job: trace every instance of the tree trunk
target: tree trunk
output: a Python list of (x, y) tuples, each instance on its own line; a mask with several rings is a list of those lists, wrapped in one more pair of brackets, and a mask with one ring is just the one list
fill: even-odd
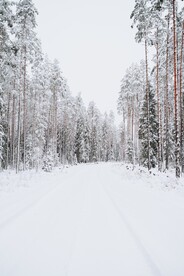
[(158, 132), (158, 170), (161, 171), (162, 171), (162, 149), (161, 130), (161, 117), (160, 102), (160, 98), (159, 81), (159, 43), (158, 41), (159, 37), (158, 33), (158, 29), (157, 27), (156, 44), (156, 55), (157, 59), (156, 68), (156, 84), (157, 102), (157, 114), (159, 127)]
[(148, 71), (148, 57), (147, 42), (147, 38), (145, 38), (145, 55), (146, 71), (146, 94), (147, 110), (147, 135), (148, 151), (148, 157), (147, 155), (148, 161), (148, 170), (152, 169), (151, 168), (150, 155), (150, 107), (149, 107), (150, 105), (149, 100), (150, 102), (149, 97), (149, 88)]
[(20, 137), (21, 121), (20, 123), (21, 115), (21, 89), (19, 92), (18, 107), (18, 127), (17, 131), (18, 135), (17, 140), (17, 154), (16, 159), (17, 157), (16, 166), (16, 173), (20, 172), (19, 171), (20, 157)]
[(126, 136), (126, 125), (125, 112), (123, 108), (123, 132), (124, 138), (123, 153), (123, 158), (124, 164), (126, 161), (126, 145), (127, 141)]
[(26, 56), (26, 47), (25, 45), (24, 56), (24, 60), (23, 77), (23, 170), (25, 170), (26, 166), (26, 71), (27, 67)]
[(184, 173), (184, 117), (183, 119), (184, 113), (184, 99), (182, 86), (183, 84), (183, 57), (184, 39), (184, 22), (183, 20), (182, 29), (181, 47), (180, 62), (180, 151), (181, 165), (182, 173)]
[(175, 159), (176, 177), (179, 178), (180, 176), (180, 141), (179, 136), (178, 117), (178, 101), (177, 82), (177, 52), (176, 33), (176, 0), (173, 0), (173, 37), (174, 63), (174, 107), (175, 125)]
[(12, 163), (12, 167), (15, 168), (15, 95), (13, 95), (13, 100), (12, 115), (12, 128), (11, 132), (12, 130), (11, 137), (11, 148), (12, 154), (11, 152)]
[(133, 170), (135, 166), (135, 143), (134, 134), (135, 136), (134, 131), (134, 119), (135, 113), (134, 115), (135, 111), (135, 107), (134, 109), (135, 103), (134, 104), (135, 99), (134, 101), (134, 95), (132, 98), (132, 143), (133, 157)]
[(18, 173), (20, 168), (19, 169), (20, 165), (20, 150), (21, 134), (21, 100), (22, 84), (22, 57), (23, 53), (21, 49), (20, 60), (20, 68), (18, 88), (19, 93), (18, 98), (18, 110), (17, 127), (17, 146), (16, 163), (16, 173)]
[(168, 109), (169, 107), (168, 86), (169, 88), (168, 84), (169, 66), (169, 30), (170, 20), (170, 16), (168, 13), (168, 18), (167, 35), (166, 53), (166, 79), (165, 96), (165, 131), (165, 148), (166, 146), (165, 153), (165, 158), (166, 166), (165, 164), (167, 171), (169, 168), (169, 113)]
[(7, 116), (7, 142), (6, 157), (6, 169), (8, 169), (9, 163), (9, 154), (10, 138), (10, 106), (11, 96), (9, 91), (8, 96), (8, 101)]

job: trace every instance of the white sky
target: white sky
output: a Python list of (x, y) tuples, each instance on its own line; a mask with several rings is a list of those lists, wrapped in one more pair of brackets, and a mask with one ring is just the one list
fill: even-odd
[(139, 62), (144, 56), (144, 49), (142, 45), (137, 44), (134, 40), (134, 35), (135, 31), (131, 29), (131, 24), (130, 15), (134, 5), (134, 0), (51, 0), (33, 0), (39, 12), (37, 19), (38, 27), (38, 35), (41, 39), (44, 52), (47, 53), (50, 59), (57, 58), (61, 64), (61, 68), (65, 77), (67, 78), (72, 94), (75, 95), (80, 91), (86, 104), (93, 99), (102, 112), (112, 110), (116, 113), (118, 93), (120, 89), (120, 82), (127, 68), (133, 62)]

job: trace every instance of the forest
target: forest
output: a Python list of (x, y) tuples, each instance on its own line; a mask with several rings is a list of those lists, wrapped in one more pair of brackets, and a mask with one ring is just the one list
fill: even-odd
[(135, 5), (131, 15), (132, 23), (132, 27), (136, 27), (136, 32), (135, 39), (138, 43), (142, 43), (145, 53), (145, 60), (140, 62), (140, 64), (133, 64), (128, 68), (126, 73), (121, 82), (121, 89), (118, 100), (118, 109), (123, 117), (122, 129), (124, 150), (123, 151), (123, 158), (134, 164), (138, 163), (143, 165), (150, 169), (157, 166), (159, 171), (164, 171), (174, 167), (176, 172), (176, 177), (180, 177), (184, 170), (184, 77), (184, 10), (182, 1), (168, 0), (142, 0), (135, 1)]
[(113, 111), (108, 114), (101, 114), (94, 102), (89, 103), (88, 109), (86, 108), (80, 95), (73, 97), (68, 86), (67, 81), (60, 68), (59, 62), (55, 59), (52, 63), (47, 56), (42, 52), (41, 43), (37, 36), (36, 29), (36, 16), (38, 12), (31, 0), (25, 0), (14, 3), (14, 2), (1, 0), (0, 5), (1, 17), (0, 28), (1, 32), (0, 81), (0, 169), (6, 169), (11, 168), (17, 171), (36, 168), (37, 169), (42, 168), (47, 171), (51, 171), (56, 166), (60, 163), (65, 164), (72, 164), (84, 162), (90, 162), (116, 160), (121, 160), (118, 133), (115, 125)]
[(130, 65), (122, 79), (119, 94), (117, 90), (117, 109), (122, 118), (120, 127), (116, 126), (115, 118), (113, 112), (102, 114), (94, 102), (90, 102), (88, 107), (86, 107), (80, 94), (74, 97), (71, 92), (69, 86), (57, 60), (51, 61), (48, 56), (43, 53), (41, 44), (36, 29), (37, 24), (36, 19), (38, 12), (34, 4), (31, 0), (12, 1), (0, 0), (0, 170), (13, 169), (17, 172), (32, 169), (50, 171), (59, 164), (72, 164), (93, 162), (122, 161), (136, 165), (142, 165), (150, 169), (157, 167), (160, 172), (172, 168), (176, 169), (176, 177), (180, 177), (184, 170), (184, 32), (184, 10), (182, 1), (170, 0), (136, 0), (134, 8), (130, 17), (130, 24), (136, 31), (135, 39), (138, 43), (142, 43), (146, 58), (139, 63)]
[(184, 95), (184, 1), (180, 0), (51, 0), (0, 0), (0, 276), (153, 276), (184, 276)]

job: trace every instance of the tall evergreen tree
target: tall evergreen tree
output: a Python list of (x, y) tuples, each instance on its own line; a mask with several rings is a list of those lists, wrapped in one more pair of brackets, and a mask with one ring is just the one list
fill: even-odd
[(133, 11), (131, 15), (131, 17), (133, 20), (133, 25), (136, 25), (137, 29), (137, 34), (136, 32), (135, 40), (139, 43), (143, 41), (144, 41), (145, 51), (145, 67), (146, 87), (145, 94), (146, 92), (147, 112), (147, 129), (148, 155), (148, 161), (147, 165), (148, 167), (148, 171), (151, 167), (151, 146), (150, 144), (151, 140), (150, 135), (151, 135), (150, 131), (149, 112), (150, 114), (149, 107), (150, 106), (149, 99), (149, 85), (148, 64), (148, 46), (153, 44), (151, 35), (153, 22), (152, 21), (152, 11), (150, 3), (146, 0), (136, 0), (136, 3)]
[(150, 97), (149, 106), (149, 120), (150, 138), (149, 136), (150, 142), (150, 156), (148, 156), (148, 135), (147, 130), (148, 126), (147, 113), (147, 98), (145, 95), (142, 108), (141, 113), (139, 131), (139, 138), (141, 142), (141, 162), (144, 166), (148, 166), (149, 159), (150, 157), (150, 162), (151, 168), (155, 167), (157, 164), (158, 143), (158, 124), (156, 110), (156, 104), (154, 92), (153, 88), (152, 88), (149, 83), (149, 99)]

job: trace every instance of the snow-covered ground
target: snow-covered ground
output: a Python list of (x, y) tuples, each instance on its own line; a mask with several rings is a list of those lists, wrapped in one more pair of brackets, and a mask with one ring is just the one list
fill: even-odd
[(40, 172), (36, 174), (33, 172), (16, 174), (12, 173), (0, 173), (0, 276), (130, 276), (162, 276), (184, 276), (184, 183), (184, 179), (177, 181), (173, 174), (159, 174), (155, 171), (151, 175), (144, 169), (136, 168), (133, 172), (131, 166), (107, 163), (98, 164), (80, 165), (64, 169), (58, 169), (51, 173)]

